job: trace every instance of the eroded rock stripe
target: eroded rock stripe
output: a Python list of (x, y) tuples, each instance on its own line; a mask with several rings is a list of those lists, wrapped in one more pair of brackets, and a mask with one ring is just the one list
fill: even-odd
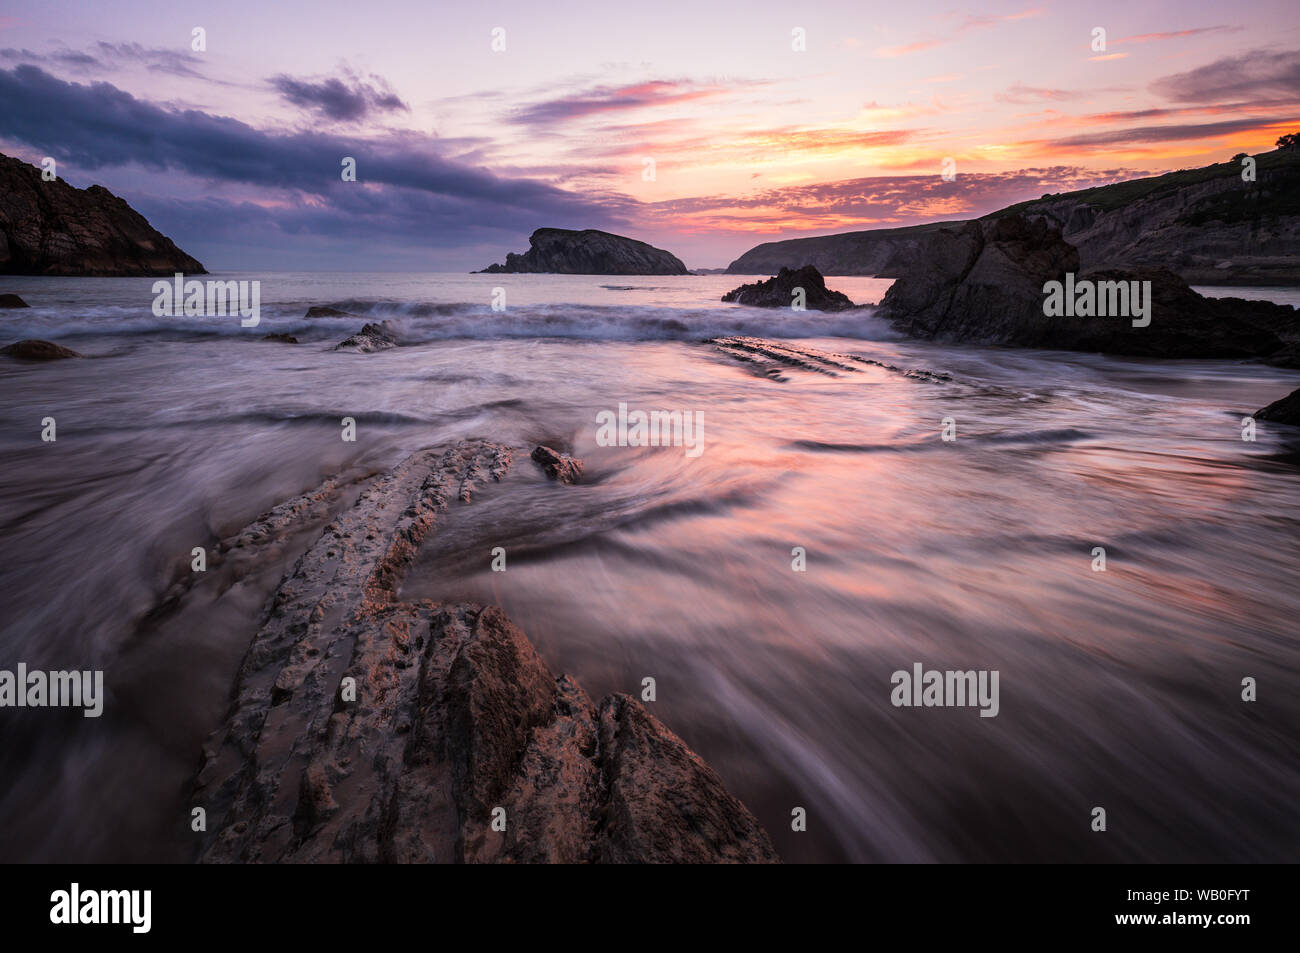
[[(509, 447), (476, 442), (414, 454), (368, 488), (354, 507), (331, 523), (282, 584), (241, 669), (231, 716), (206, 753), (192, 802), (208, 811), (210, 833), (199, 858), (204, 861), (307, 862), (665, 862), (776, 861), (776, 854), (760, 824), (686, 745), (627, 696), (612, 696), (596, 706), (570, 677), (553, 675), (522, 632), (496, 607), (397, 602), (396, 589), (438, 514), (457, 501), (468, 502), (481, 484), (502, 478), (513, 457)], [(355, 679), (355, 700), (344, 699), (343, 679)], [(504, 812), (505, 831), (492, 829), (493, 812)]]

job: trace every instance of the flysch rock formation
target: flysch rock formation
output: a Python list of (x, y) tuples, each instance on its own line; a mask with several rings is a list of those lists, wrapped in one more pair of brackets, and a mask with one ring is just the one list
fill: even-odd
[(688, 271), (682, 261), (670, 253), (640, 241), (594, 229), (572, 230), (553, 228), (539, 228), (529, 237), (530, 249), (523, 254), (509, 253), (504, 264), (492, 264), (480, 273), (545, 273), (599, 275), (687, 275)]
[(170, 276), (176, 273), (206, 274), (202, 265), (150, 225), (147, 220), (124, 201), (98, 184), (79, 190), (61, 179), (43, 180), (41, 169), (0, 153), (0, 274), (75, 276)]
[[(1296, 309), (1263, 301), (1202, 297), (1173, 272), (1161, 269), (1079, 271), (1079, 252), (1044, 220), (1006, 216), (935, 231), (904, 274), (888, 289), (877, 313), (891, 320), (896, 329), (911, 336), (948, 342), (1062, 349), (1140, 356), (1196, 358), (1271, 358), (1282, 364), (1290, 343), (1300, 337)], [(1133, 327), (1131, 315), (1047, 315), (1044, 308), (1046, 283), (1065, 280), (1067, 273), (1075, 274), (1074, 282), (1150, 282), (1149, 326)]]
[[(478, 440), (416, 452), (364, 490), (354, 506), (335, 519), (283, 580), (240, 669), (231, 714), (207, 746), (191, 802), (206, 809), (208, 822), (199, 860), (209, 862), (776, 862), (775, 850), (757, 821), (685, 744), (628, 696), (612, 695), (595, 704), (569, 676), (555, 677), (520, 630), (496, 607), (399, 602), (397, 588), (423, 542), (449, 506), (468, 504), (481, 487), (502, 478), (518, 450)], [(300, 508), (289, 502), (268, 514), (250, 538), (265, 536), (276, 519), (292, 520)]]

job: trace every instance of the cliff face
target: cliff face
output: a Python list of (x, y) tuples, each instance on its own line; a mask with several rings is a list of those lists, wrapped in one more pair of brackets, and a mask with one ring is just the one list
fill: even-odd
[[(1243, 182), (1240, 160), (1027, 201), (984, 217), (988, 220), (1014, 215), (1043, 220), (1060, 230), (1064, 239), (1078, 249), (1083, 268), (1167, 268), (1191, 284), (1300, 284), (1300, 151), (1276, 151), (1257, 155), (1256, 182)], [(959, 229), (962, 221), (904, 228), (872, 230), (762, 244), (745, 253), (727, 268), (733, 274), (775, 273), (782, 267), (816, 266), (822, 274), (899, 277), (937, 229)]]
[(508, 253), (505, 264), (492, 264), (482, 273), (543, 273), (605, 275), (684, 275), (689, 273), (682, 261), (666, 251), (629, 238), (591, 229), (579, 231), (551, 228), (539, 228), (530, 237), (530, 249), (524, 254)]
[(206, 274), (203, 266), (155, 229), (123, 200), (97, 184), (81, 191), (61, 180), (43, 181), (40, 169), (0, 153), (0, 274), (83, 276), (165, 276), (177, 273)]
[(1167, 267), (1192, 284), (1300, 284), (1300, 151), (1277, 151), (1257, 156), (1256, 182), (1242, 182), (1242, 165), (1235, 161), (1035, 200), (995, 213), (991, 218), (1014, 214), (1045, 220), (1061, 230), (1064, 238), (1078, 248), (1085, 268)]
[(902, 228), (872, 230), (764, 243), (748, 251), (730, 264), (725, 271), (730, 274), (777, 274), (783, 268), (797, 269), (812, 264), (822, 275), (870, 275), (884, 277), (897, 277), (908, 259), (919, 249), (937, 229), (961, 226), (962, 222), (947, 222)]

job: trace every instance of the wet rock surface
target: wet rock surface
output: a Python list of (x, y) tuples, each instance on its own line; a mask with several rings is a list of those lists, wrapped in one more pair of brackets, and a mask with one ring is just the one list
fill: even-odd
[(342, 311), (331, 307), (321, 306), (310, 306), (304, 316), (306, 318), (341, 317), (350, 316), (348, 312)]
[(563, 483), (570, 484), (577, 483), (581, 479), (583, 471), (583, 465), (582, 461), (568, 454), (560, 453), (546, 446), (538, 446), (531, 452), (531, 459), (540, 465), (549, 477)]
[[(504, 475), (516, 451), (485, 441), (468, 441), (444, 450), (419, 450), (363, 491), (355, 506), (333, 520), (278, 588), (240, 670), (230, 716), (208, 744), (191, 803), (206, 808), (209, 828), (198, 859), (211, 862), (775, 862), (776, 854), (759, 824), (685, 744), (629, 697), (616, 695), (595, 704), (572, 679), (552, 673), (520, 630), (495, 607), (398, 602), (397, 587), (440, 515)], [(290, 505), (263, 518), (255, 535), (263, 535), (298, 511)]]
[(293, 344), (299, 343), (298, 339), (294, 336), (286, 333), (271, 333), (263, 336), (263, 341)]
[(26, 308), (30, 307), (19, 295), (10, 293), (0, 294), (0, 309), (11, 309)]
[(58, 344), (42, 340), (31, 339), (20, 341), (0, 349), (0, 353), (13, 358), (30, 361), (44, 361), (84, 357), (84, 355)]
[[(1202, 297), (1171, 271), (1160, 269), (1079, 271), (1079, 252), (1061, 237), (1060, 231), (1041, 220), (1007, 216), (936, 231), (905, 273), (887, 291), (879, 311), (898, 330), (912, 336), (943, 341), (1165, 357), (1264, 358), (1282, 350), (1300, 331), (1294, 308), (1262, 301)], [(1149, 324), (1134, 327), (1135, 307), (1113, 315), (1046, 315), (1044, 286), (1051, 281), (1066, 282), (1069, 273), (1076, 288), (1089, 281), (1095, 288), (1105, 283), (1150, 283), (1150, 301), (1143, 297)]]
[(721, 301), (752, 306), (774, 308), (791, 307), (795, 300), (795, 289), (802, 289), (804, 294), (804, 305), (807, 310), (826, 311), (837, 311), (854, 307), (853, 301), (842, 293), (828, 289), (820, 272), (811, 264), (797, 269), (781, 268), (777, 275), (764, 281), (743, 285), (723, 295)]
[(388, 323), (368, 323), (364, 325), (360, 332), (349, 337), (337, 345), (333, 350), (351, 350), (361, 353), (370, 353), (395, 347), (397, 343), (395, 335)]
[(1300, 388), (1286, 396), (1270, 404), (1266, 407), (1256, 412), (1254, 416), (1258, 419), (1300, 426)]

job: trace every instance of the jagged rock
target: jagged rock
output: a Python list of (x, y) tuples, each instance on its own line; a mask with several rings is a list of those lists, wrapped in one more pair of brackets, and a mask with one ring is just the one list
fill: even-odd
[[(497, 607), (398, 602), (401, 580), (442, 512), (506, 472), (513, 455), (507, 447), (478, 441), (414, 453), (363, 493), (354, 507), (334, 520), (281, 584), (240, 670), (232, 713), (206, 749), (191, 801), (207, 809), (208, 826), (198, 859), (208, 862), (773, 862), (777, 856), (758, 822), (684, 743), (627, 696), (611, 696), (596, 706), (571, 678), (554, 676), (521, 631)], [(345, 679), (355, 679), (355, 700), (344, 694)], [(494, 814), (505, 819), (505, 831), (492, 829)]]
[(1300, 426), (1300, 388), (1255, 413), (1255, 418), (1275, 422)]
[(686, 275), (688, 271), (682, 262), (670, 253), (640, 241), (593, 229), (579, 231), (554, 228), (539, 228), (529, 237), (530, 249), (524, 254), (508, 253), (505, 264), (494, 264), (484, 269), (482, 273), (552, 273), (598, 275)]
[(20, 341), (0, 349), (0, 352), (10, 357), (32, 361), (44, 361), (71, 358), (80, 358), (85, 356), (79, 353), (60, 345), (44, 340), (29, 339)]
[(806, 310), (835, 311), (854, 307), (853, 302), (843, 293), (827, 289), (822, 275), (813, 265), (806, 265), (798, 269), (782, 268), (777, 275), (764, 281), (743, 285), (723, 295), (721, 301), (753, 306), (776, 308), (790, 307), (794, 301), (794, 289), (803, 288)]
[(340, 317), (349, 316), (349, 313), (329, 307), (321, 306), (310, 306), (305, 315), (305, 318)]
[(7, 309), (28, 308), (29, 306), (21, 297), (16, 294), (8, 293), (0, 294), (0, 309)]
[(282, 343), (295, 344), (299, 343), (298, 339), (294, 336), (286, 333), (270, 333), (263, 336), (262, 340)]
[(531, 452), (531, 459), (540, 465), (550, 478), (568, 484), (577, 483), (581, 478), (583, 471), (583, 465), (582, 461), (570, 455), (559, 453), (546, 446), (538, 446)]
[[(1061, 237), (1060, 231), (1041, 220), (1007, 216), (936, 231), (905, 274), (888, 289), (878, 312), (891, 320), (896, 329), (913, 336), (944, 341), (1166, 357), (1260, 358), (1282, 350), (1286, 338), (1300, 333), (1294, 308), (1268, 302), (1205, 298), (1193, 291), (1173, 272), (1162, 269), (1079, 271), (1078, 251)], [(1048, 316), (1045, 312), (1045, 283), (1066, 280), (1067, 272), (1075, 275), (1073, 282), (1150, 281), (1150, 325), (1134, 328), (1131, 315), (1093, 316)]]
[(40, 169), (0, 153), (0, 274), (127, 276), (169, 276), (176, 273), (204, 274), (204, 267), (154, 228), (122, 199), (97, 184), (81, 191), (60, 179), (44, 182)]
[(386, 321), (380, 324), (370, 323), (365, 324), (360, 332), (351, 336), (336, 346), (334, 350), (352, 349), (364, 354), (395, 347), (397, 343), (394, 333)]

